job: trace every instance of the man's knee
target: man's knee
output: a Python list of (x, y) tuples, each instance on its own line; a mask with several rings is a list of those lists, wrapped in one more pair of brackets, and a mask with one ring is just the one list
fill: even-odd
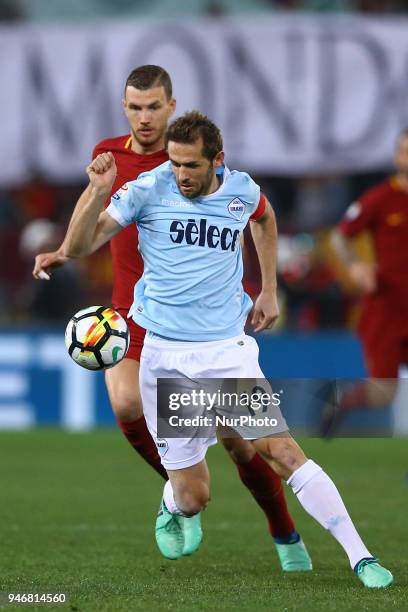
[(175, 488), (173, 484), (174, 495), (177, 505), (186, 516), (192, 516), (200, 512), (205, 509), (210, 499), (209, 486), (207, 482), (203, 481), (196, 481), (193, 483), (179, 483)]
[(110, 394), (111, 405), (116, 418), (120, 421), (125, 422), (133, 422), (143, 415), (142, 405), (140, 396), (134, 394), (130, 394), (124, 390), (120, 390), (114, 394)]
[(207, 488), (207, 491), (204, 490), (200, 492), (191, 492), (187, 491), (179, 495), (179, 502), (178, 504), (180, 508), (186, 516), (193, 516), (198, 513), (205, 509), (208, 504), (209, 500), (209, 493)]
[(208, 467), (204, 458), (198, 463), (189, 467), (177, 470), (167, 470), (173, 493), (176, 504), (181, 511), (187, 516), (192, 516), (203, 510), (208, 504), (210, 497), (210, 480)]
[(109, 396), (113, 411), (117, 419), (125, 423), (135, 421), (143, 415), (142, 404), (139, 387), (139, 363), (132, 359), (124, 359), (110, 370), (107, 370), (105, 374), (106, 385), (108, 390)]
[[(124, 422), (131, 422), (136, 420), (143, 415), (142, 403), (138, 383), (137, 375), (131, 377), (127, 371), (120, 372), (106, 371), (106, 382), (109, 396), (113, 411), (118, 420)], [(120, 367), (120, 363), (115, 369)]]

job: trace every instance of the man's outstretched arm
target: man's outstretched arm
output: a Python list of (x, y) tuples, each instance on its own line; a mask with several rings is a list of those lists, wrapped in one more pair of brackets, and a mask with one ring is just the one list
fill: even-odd
[(261, 271), (262, 283), (262, 290), (255, 303), (253, 315), (251, 322), (255, 327), (256, 332), (272, 328), (272, 327), (279, 315), (279, 309), (277, 297), (277, 281), (276, 277), (277, 245), (278, 240), (276, 220), (274, 212), (269, 202), (267, 200), (265, 212), (259, 219), (251, 222), (250, 227), (252, 236), (257, 253)]
[[(66, 235), (60, 247), (55, 251), (47, 253), (41, 253), (36, 257), (33, 272), (33, 277), (39, 279), (50, 280), (50, 270), (61, 266), (71, 258), (84, 256), (94, 252), (107, 242), (123, 228), (108, 215), (102, 212), (104, 203), (109, 196), (116, 174), (116, 167), (112, 153), (107, 153), (98, 156), (86, 169), (90, 180), (89, 184), (82, 193), (76, 205), (70, 221)], [(106, 160), (110, 160), (109, 166), (104, 167)]]
[[(69, 236), (73, 226), (76, 222), (78, 216), (87, 204), (91, 196), (92, 190), (91, 181), (84, 190), (78, 199), (72, 214), (66, 234), (62, 243), (59, 248), (54, 251), (38, 254), (35, 258), (34, 266), (32, 274), (37, 279), (50, 280), (51, 272), (54, 268), (57, 268), (65, 264), (70, 258), (65, 255), (66, 240)], [(94, 252), (102, 245), (94, 244), (91, 252)]]
[[(52, 269), (57, 268), (65, 264), (70, 259), (63, 255), (63, 250), (65, 241), (65, 237), (64, 240), (58, 249), (54, 251), (38, 254), (35, 258), (34, 266), (32, 274), (37, 279), (50, 280), (50, 274)], [(66, 235), (68, 234), (74, 220), (83, 207), (87, 202), (91, 193), (91, 186), (89, 183), (80, 196), (76, 204), (70, 220)]]
[(103, 210), (104, 204), (110, 193), (116, 177), (116, 166), (113, 154), (109, 152), (98, 155), (86, 169), (90, 180), (90, 196), (71, 221), (68, 231), (63, 243), (61, 252), (64, 257), (75, 258), (86, 256), (98, 249), (124, 228), (112, 218), (108, 213)]

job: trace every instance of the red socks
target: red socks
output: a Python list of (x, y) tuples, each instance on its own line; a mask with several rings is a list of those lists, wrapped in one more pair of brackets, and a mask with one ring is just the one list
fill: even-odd
[(242, 482), (249, 490), (258, 504), (264, 512), (267, 518), (269, 525), (269, 531), (274, 538), (281, 538), (285, 539), (291, 536), (295, 531), (295, 526), (292, 518), (288, 510), (284, 493), (281, 479), (273, 470), (265, 460), (257, 453), (250, 462), (236, 464)]
[(156, 472), (166, 480), (168, 479), (166, 471), (160, 462), (160, 458), (155, 444), (148, 430), (144, 417), (143, 416), (132, 422), (123, 422), (118, 420), (118, 424), (124, 434), (132, 446), (141, 456), (144, 460), (156, 470)]

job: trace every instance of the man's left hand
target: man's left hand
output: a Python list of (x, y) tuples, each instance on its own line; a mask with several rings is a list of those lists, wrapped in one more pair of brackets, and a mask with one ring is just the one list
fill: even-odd
[(263, 289), (255, 302), (251, 324), (255, 326), (254, 332), (258, 332), (272, 328), (279, 315), (279, 309), (276, 291), (274, 290), (267, 291)]

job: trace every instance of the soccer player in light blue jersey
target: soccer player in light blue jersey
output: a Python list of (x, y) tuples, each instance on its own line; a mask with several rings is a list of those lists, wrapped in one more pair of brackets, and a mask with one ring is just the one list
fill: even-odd
[[(113, 196), (110, 206), (103, 212), (103, 205), (116, 176), (115, 159), (110, 152), (98, 156), (87, 169), (92, 187), (91, 197), (74, 222), (65, 243), (65, 254), (70, 257), (84, 256), (102, 245), (129, 224), (137, 222), (140, 236), (140, 248), (144, 261), (144, 275), (136, 285), (131, 316), (148, 331), (141, 359), (140, 382), (146, 422), (162, 456), (162, 462), (169, 475), (156, 525), (156, 537), (161, 551), (169, 558), (179, 558), (183, 547), (183, 523), (180, 517), (197, 515), (209, 502), (209, 476), (205, 456), (208, 447), (215, 439), (194, 437), (159, 439), (157, 433), (157, 378), (178, 378), (185, 381), (203, 378), (229, 379), (264, 378), (258, 363), (258, 350), (255, 340), (244, 333), (244, 325), (252, 304), (242, 287), (242, 257), (239, 237), (251, 216), (255, 219), (253, 233), (262, 275), (262, 290), (254, 306), (255, 332), (271, 328), (279, 313), (276, 294), (276, 255), (277, 233), (274, 214), (269, 202), (262, 202), (259, 187), (246, 173), (228, 170), (224, 165), (222, 137), (217, 127), (206, 116), (192, 111), (173, 122), (166, 133), (170, 161), (128, 183)], [(380, 565), (363, 543), (333, 482), (320, 466), (307, 457), (289, 434), (284, 419), (280, 415), (273, 435), (251, 437), (253, 445), (288, 483), (304, 509), (335, 537), (347, 554), (350, 564), (366, 587), (376, 588), (389, 586), (393, 580), (391, 573)]]
[[(123, 104), (131, 133), (104, 140), (95, 147), (93, 157), (108, 150), (114, 153), (117, 170), (116, 179), (105, 205), (109, 204), (112, 195), (127, 181), (135, 180), (142, 172), (148, 172), (169, 159), (165, 147), (165, 136), (168, 120), (175, 110), (171, 79), (167, 72), (160, 66), (146, 65), (135, 68), (126, 79)], [(255, 450), (250, 442), (241, 438), (224, 438), (223, 444), (237, 469), (240, 479), (266, 516), (270, 533), (283, 571), (312, 571), (312, 563), (288, 510), (281, 480), (278, 475)], [(155, 444), (148, 430), (143, 413), (139, 384), (140, 356), (146, 331), (129, 319), (130, 344), (126, 357), (114, 368), (106, 371), (106, 382), (113, 411), (121, 430), (135, 451), (167, 481), (167, 473), (162, 464)], [(138, 249), (138, 232), (134, 223), (110, 241), (114, 276), (112, 303), (122, 316), (127, 316), (132, 303), (134, 286), (143, 273), (143, 261)], [(33, 272), (35, 278), (49, 278), (50, 269), (63, 265), (66, 260), (58, 250), (37, 255)], [(184, 546), (186, 553), (195, 545), (189, 541), (189, 533), (196, 539), (195, 534), (188, 530), (188, 524), (198, 523), (199, 518), (184, 519)], [(91, 187), (90, 183), (81, 196), (73, 213), (74, 217), (87, 200)]]

